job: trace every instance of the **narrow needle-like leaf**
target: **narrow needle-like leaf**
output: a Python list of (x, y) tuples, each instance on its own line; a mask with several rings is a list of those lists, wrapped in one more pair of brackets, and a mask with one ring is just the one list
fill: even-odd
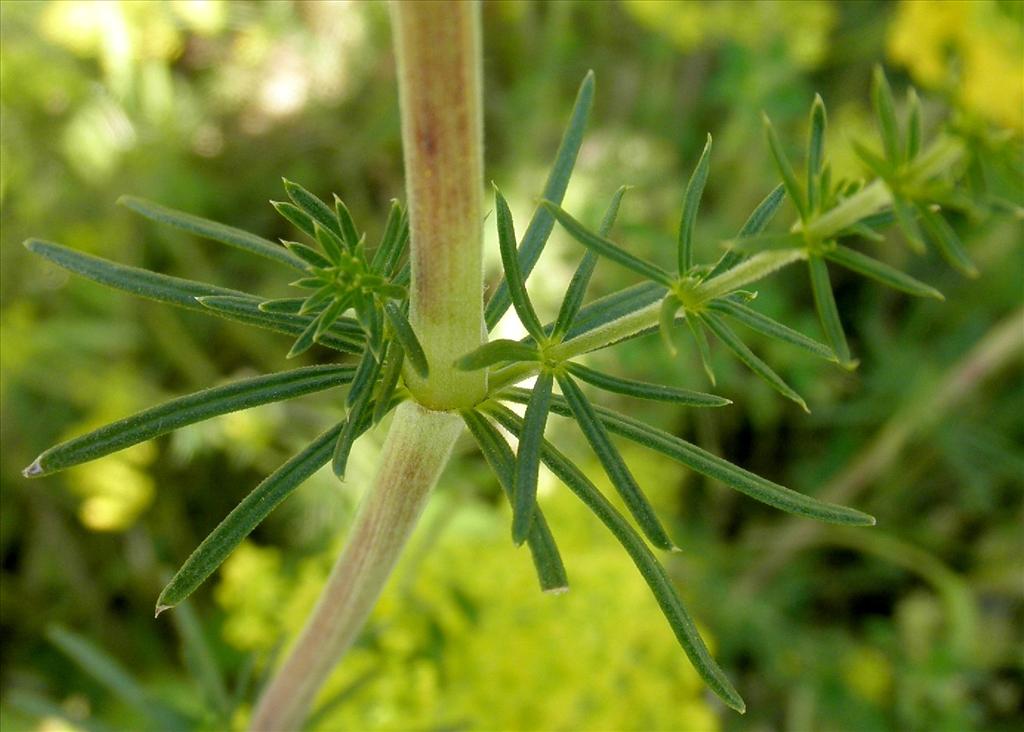
[(945, 299), (941, 292), (930, 286), (886, 264), (847, 247), (838, 245), (824, 254), (827, 259), (848, 269), (875, 280), (895, 289), (917, 296), (934, 298), (940, 300)]
[(499, 190), (495, 187), (496, 218), (500, 252), (508, 290), (514, 307), (521, 322), (531, 336), (540, 343), (544, 338), (543, 327), (533, 307), (526, 289), (524, 277), (520, 268), (513, 222), (507, 202)]
[(348, 383), (352, 380), (354, 369), (348, 366), (313, 366), (238, 381), (176, 398), (50, 448), (42, 453), (24, 473), (28, 477), (47, 475), (109, 454), (191, 424), (217, 416), (263, 404), (281, 401)]
[(766, 136), (772, 155), (786, 191), (796, 208), (802, 221), (806, 221), (809, 213), (805, 196), (771, 122), (766, 113), (763, 117)]
[(280, 215), (294, 225), (295, 227), (309, 236), (315, 238), (315, 220), (303, 210), (297, 206), (289, 202), (270, 201), (271, 204)]
[(750, 328), (772, 338), (798, 347), (818, 357), (834, 362), (839, 361), (831, 348), (794, 330), (775, 320), (731, 299), (717, 299), (707, 304), (707, 308), (724, 314), (739, 321)]
[(675, 319), (678, 312), (681, 307), (681, 303), (676, 296), (671, 293), (665, 296), (659, 309), (659, 333), (664, 344), (667, 350), (671, 356), (675, 357), (678, 352), (678, 346), (676, 342), (675, 327)]
[(339, 236), (343, 235), (339, 222), (333, 210), (319, 198), (298, 184), (283, 178), (285, 190), (294, 203), (316, 222)]
[[(676, 436), (633, 418), (598, 405), (595, 409), (602, 422), (610, 431), (663, 454), (710, 478), (766, 504), (790, 513), (830, 523), (863, 526), (875, 525), (875, 519), (869, 515), (851, 508), (818, 500), (775, 483), (731, 463)], [(501, 398), (523, 404), (530, 397), (526, 389), (512, 388), (502, 393)], [(551, 411), (561, 416), (572, 417), (573, 413), (565, 399), (557, 396), (552, 398)]]
[(324, 269), (332, 266), (332, 262), (322, 254), (309, 246), (298, 242), (287, 241), (283, 244), (288, 250), (303, 260), (311, 266)]
[(921, 204), (917, 209), (921, 216), (922, 221), (931, 239), (945, 260), (955, 269), (967, 277), (975, 278), (979, 275), (979, 271), (967, 254), (957, 234), (940, 213), (935, 212)]
[(906, 152), (906, 158), (907, 162), (913, 161), (917, 156), (920, 151), (922, 136), (922, 122), (919, 98), (914, 88), (910, 87), (907, 92), (908, 122)]
[(374, 400), (375, 405), (372, 418), (373, 424), (377, 424), (384, 416), (388, 410), (391, 401), (398, 384), (404, 359), (404, 350), (398, 342), (392, 342), (387, 347), (382, 374)]
[(418, 339), (401, 306), (393, 301), (389, 301), (384, 304), (384, 311), (391, 325), (395, 337), (402, 346), (412, 368), (420, 377), (426, 379), (429, 373), (429, 368), (426, 355)]
[(512, 539), (515, 544), (522, 544), (530, 532), (534, 516), (541, 446), (552, 394), (553, 376), (550, 371), (542, 371), (536, 381), (525, 412), (523, 431), (520, 440), (516, 459), (512, 532)]
[(852, 358), (833, 293), (826, 263), (823, 257), (817, 255), (813, 255), (808, 258), (808, 264), (813, 295), (820, 322), (825, 333), (826, 340), (844, 368), (851, 369), (856, 367), (857, 361)]
[[(704, 681), (730, 707), (742, 713), (746, 710), (743, 700), (710, 654), (693, 621), (680, 600), (671, 579), (641, 538), (584, 474), (553, 446), (545, 440), (542, 449), (542, 458), (552, 471), (605, 525), (627, 552), (652, 592), (680, 645)], [(518, 433), (522, 428), (522, 420), (502, 405), (494, 405), (493, 414), (508, 430)]]
[(873, 104), (878, 120), (879, 127), (886, 156), (892, 165), (899, 165), (903, 159), (902, 148), (895, 112), (893, 96), (887, 79), (881, 66), (875, 66), (873, 74), (871, 95)]
[(361, 238), (349, 210), (340, 197), (334, 196), (336, 218), (340, 226), (340, 232), (349, 249), (354, 250)]
[(699, 356), (704, 370), (712, 386), (716, 386), (716, 377), (714, 372), (709, 344), (704, 329), (704, 322), (694, 313), (686, 313), (686, 322), (697, 346)]
[[(204, 311), (244, 323), (295, 336), (302, 334), (316, 318), (306, 315), (292, 315), (271, 310), (265, 311), (260, 309), (260, 301), (252, 296), (238, 297), (226, 296), (197, 297), (197, 303), (201, 305)], [(348, 353), (360, 353), (365, 346), (365, 340), (361, 329), (355, 321), (346, 317), (339, 317), (326, 332), (321, 335), (317, 342), (332, 349)]]
[(613, 242), (591, 231), (555, 204), (546, 200), (541, 202), (555, 217), (568, 233), (580, 243), (598, 254), (632, 270), (644, 277), (668, 287), (674, 286), (676, 278), (661, 268), (638, 258), (623, 249)]
[(812, 214), (819, 209), (821, 201), (821, 191), (820, 180), (824, 159), (824, 149), (826, 121), (826, 113), (824, 103), (820, 95), (816, 95), (811, 109), (807, 167), (807, 187), (809, 208)]
[(589, 368), (577, 363), (570, 363), (566, 365), (572, 375), (603, 390), (643, 399), (670, 402), (693, 407), (719, 407), (731, 404), (731, 400), (716, 395), (676, 388), (669, 386), (615, 377)]
[(742, 362), (781, 394), (801, 406), (805, 411), (810, 412), (805, 402), (782, 378), (761, 359), (754, 354), (716, 314), (706, 312), (698, 316), (707, 326)]
[[(774, 216), (786, 196), (785, 185), (779, 184), (762, 200), (748, 218), (737, 235), (737, 239), (755, 236), (763, 232)], [(720, 259), (705, 279), (710, 279), (733, 267), (743, 259), (743, 254), (737, 251), (727, 251)]]
[(693, 236), (697, 214), (705, 185), (708, 178), (710, 153), (712, 145), (712, 139), (709, 133), (701, 155), (695, 167), (687, 186), (684, 198), (684, 204), (679, 229), (677, 253), (678, 261), (678, 274), (684, 277), (693, 265)]
[(393, 200), (386, 223), (384, 233), (372, 259), (371, 267), (373, 271), (386, 276), (390, 276), (390, 269), (394, 261), (400, 254), (396, 254), (396, 250), (404, 244), (402, 237), (403, 213), (399, 201)]
[[(588, 285), (597, 262), (597, 254), (588, 248), (583, 258), (573, 276), (562, 302), (551, 336), (553, 341), (559, 342), (569, 330), (580, 309)], [(608, 208), (605, 213), (599, 229), (599, 235), (606, 237), (613, 226), (624, 193), (628, 190), (628, 186), (622, 186), (616, 191)]]
[(335, 443), (342, 428), (341, 423), (320, 435), (317, 439), (271, 474), (240, 502), (197, 548), (162, 591), (157, 601), (157, 614), (178, 604), (194, 591), (230, 554), (255, 527), (294, 490), (329, 461)]
[[(544, 199), (561, 204), (582, 142), (583, 133), (592, 103), (594, 91), (594, 73), (589, 71), (580, 86), (568, 125), (563, 135), (543, 192)], [(554, 220), (550, 212), (543, 206), (538, 206), (520, 243), (518, 254), (520, 269), (524, 278), (528, 277), (540, 256), (553, 228)], [(485, 320), (488, 331), (495, 326), (511, 304), (507, 282), (502, 281), (486, 305)]]
[(469, 371), (485, 368), (501, 363), (524, 361), (540, 361), (540, 355), (535, 346), (508, 339), (496, 339), (485, 344), (458, 359), (455, 364), (459, 369)]
[(229, 245), (286, 265), (300, 271), (308, 269), (302, 261), (272, 241), (243, 230), (157, 204), (134, 196), (121, 196), (117, 203), (150, 220), (168, 225), (210, 240)]
[(367, 427), (368, 418), (372, 418), (373, 410), (370, 409), (374, 387), (381, 369), (381, 364), (370, 349), (366, 349), (357, 367), (347, 399), (349, 412), (336, 441), (332, 457), (332, 470), (340, 479), (344, 479), (348, 459), (354, 443)]
[(907, 241), (912, 251), (918, 254), (924, 254), (926, 250), (924, 239), (917, 221), (915, 208), (907, 201), (894, 195), (892, 202), (892, 206), (897, 222)]
[(306, 352), (314, 345), (316, 334), (320, 328), (321, 314), (312, 319), (304, 330), (295, 341), (286, 355), (286, 359), (292, 359)]
[[(564, 565), (554, 538), (539, 506), (537, 506), (527, 540), (541, 589), (548, 593), (560, 593), (568, 590), (569, 584)], [(515, 457), (506, 440), (482, 414), (474, 411), (464, 411), (463, 417), (489, 465), (497, 477), (510, 503), (514, 506)]]
[(663, 528), (653, 508), (643, 493), (597, 416), (592, 405), (572, 378), (566, 375), (559, 375), (558, 380), (563, 396), (570, 407), (582, 432), (601, 463), (612, 484), (650, 542), (662, 550), (676, 550), (675, 546)]

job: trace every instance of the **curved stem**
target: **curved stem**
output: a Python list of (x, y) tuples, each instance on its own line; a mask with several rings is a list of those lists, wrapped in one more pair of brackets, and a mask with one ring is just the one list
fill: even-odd
[(250, 730), (281, 732), (300, 729), (316, 693), (358, 634), (381, 592), (405, 543), (412, 531), (461, 431), (462, 422), (457, 414), (428, 411), (415, 403), (407, 402), (399, 406), (382, 453), (380, 467), (372, 486), (363, 500), (345, 548), (335, 564), (324, 590), (298, 641), (263, 693), (250, 723)]

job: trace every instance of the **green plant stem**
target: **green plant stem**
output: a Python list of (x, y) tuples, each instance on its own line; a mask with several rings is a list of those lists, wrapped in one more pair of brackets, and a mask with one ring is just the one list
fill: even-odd
[(356, 637), (377, 600), (439, 476), (462, 429), (462, 422), (457, 414), (429, 411), (411, 401), (398, 407), (380, 459), (380, 466), (372, 486), (363, 500), (346, 544), (333, 569), (318, 603), (294, 647), (263, 693), (250, 723), (250, 729), (268, 732), (299, 730), (317, 692)]
[[(911, 439), (930, 427), (947, 412), (965, 400), (989, 378), (1024, 353), (1024, 308), (1007, 317), (995, 326), (957, 363), (952, 366), (929, 394), (914, 398), (882, 427), (868, 446), (817, 495), (819, 499), (848, 504), (891, 468)], [(760, 551), (760, 560), (750, 568), (735, 589), (736, 597), (750, 597), (782, 567), (793, 554), (818, 540), (821, 535), (819, 527), (811, 522), (788, 520), (775, 532), (770, 551)], [(753, 540), (761, 547), (765, 544), (762, 537)]]
[(392, 4), (410, 226), (411, 277), (410, 321), (425, 349), (431, 373), (425, 380), (407, 368), (404, 376), (414, 398), (429, 409), (446, 410), (470, 408), (486, 395), (486, 371), (460, 371), (453, 366), (456, 359), (480, 345), (484, 341), (482, 236), (483, 208), (481, 53), (479, 6), (475, 1), (444, 0), (424, 2), (396, 2)]

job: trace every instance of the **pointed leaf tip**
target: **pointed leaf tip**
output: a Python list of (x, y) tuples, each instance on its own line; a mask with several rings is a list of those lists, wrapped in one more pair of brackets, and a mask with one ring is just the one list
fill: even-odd
[(175, 606), (164, 604), (158, 604), (155, 609), (154, 618), (158, 618), (160, 614), (167, 610), (171, 609)]
[(22, 470), (23, 477), (28, 478), (36, 477), (40, 475), (44, 472), (38, 457), (32, 464)]

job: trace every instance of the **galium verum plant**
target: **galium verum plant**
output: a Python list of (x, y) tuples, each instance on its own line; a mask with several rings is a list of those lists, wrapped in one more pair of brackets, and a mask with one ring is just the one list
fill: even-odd
[[(460, 318), (478, 331), (444, 336), (445, 319), (431, 320), (430, 308), (439, 286), (467, 293), (452, 277), (479, 277), (479, 43), (475, 5), (453, 3), (434, 19), (418, 4), (397, 4), (395, 11), (410, 207), (394, 202), (377, 245), (370, 248), (340, 198), (329, 205), (296, 183), (285, 180), (286, 202), (273, 202), (278, 212), (309, 238), (309, 243), (286, 241), (283, 246), (254, 234), (132, 197), (119, 202), (146, 218), (261, 256), (300, 276), (293, 284), (306, 294), (280, 300), (125, 266), (38, 239), (26, 241), (28, 249), (66, 270), (133, 294), (284, 334), (294, 339), (288, 356), (299, 356), (317, 343), (346, 359), (237, 381), (167, 402), (46, 450), (24, 472), (29, 477), (47, 475), (219, 414), (347, 385), (346, 416), (256, 486), (189, 556), (158, 597), (157, 613), (175, 606), (195, 590), (281, 501), (327, 462), (342, 477), (352, 443), (398, 405), (378, 474), (313, 618), (255, 712), (254, 728), (290, 728), (300, 724), (316, 691), (366, 617), (464, 423), (513, 506), (512, 541), (529, 547), (542, 591), (564, 592), (569, 582), (553, 533), (536, 498), (539, 464), (543, 463), (603, 522), (637, 565), (683, 649), (708, 686), (728, 705), (742, 713), (745, 704), (704, 643), (653, 549), (679, 551), (610, 437), (625, 437), (777, 509), (825, 522), (867, 526), (875, 519), (852, 508), (826, 503), (774, 483), (661, 429), (593, 403), (583, 386), (695, 408), (719, 408), (732, 403), (725, 397), (598, 372), (581, 362), (587, 354), (658, 330), (672, 354), (681, 349), (680, 328), (688, 330), (712, 385), (709, 334), (781, 395), (807, 409), (804, 400), (733, 331), (732, 322), (847, 368), (855, 367), (829, 280), (830, 262), (911, 295), (942, 298), (936, 289), (862, 252), (856, 244), (882, 239), (878, 229), (895, 222), (916, 254), (928, 239), (955, 268), (970, 277), (977, 273), (941, 211), (965, 203), (957, 179), (969, 150), (957, 137), (942, 135), (925, 146), (917, 96), (909, 92), (905, 129), (900, 130), (892, 94), (881, 68), (874, 75), (873, 98), (883, 151), (855, 146), (873, 180), (832, 181), (824, 144), (827, 112), (820, 96), (813, 101), (804, 170), (798, 177), (768, 119), (764, 118), (768, 146), (782, 182), (757, 206), (715, 262), (695, 262), (694, 227), (711, 162), (710, 135), (686, 188), (671, 270), (639, 258), (609, 238), (626, 189), (617, 190), (595, 231), (561, 208), (593, 99), (594, 75), (584, 78), (542, 196), (522, 238), (518, 242), (509, 206), (495, 186), (495, 214), (504, 278), (485, 305), (468, 303)], [(753, 309), (756, 283), (797, 262), (806, 263), (825, 342), (819, 342)], [(547, 323), (531, 302), (525, 285), (556, 223), (585, 248), (554, 321)], [(550, 413), (574, 420), (640, 530), (640, 534), (574, 463), (544, 437)], [(602, 258), (640, 275), (639, 283), (584, 305), (591, 276)], [(511, 306), (529, 335), (480, 343), (480, 331), (492, 329)], [(465, 238), (427, 249), (424, 242), (443, 237), (459, 215)], [(786, 199), (798, 215), (787, 229), (768, 227)], [(453, 204), (449, 185), (461, 185), (466, 194)], [(460, 59), (443, 39), (472, 52)], [(428, 205), (459, 207), (438, 213)], [(526, 405), (523, 417), (509, 406)]]

